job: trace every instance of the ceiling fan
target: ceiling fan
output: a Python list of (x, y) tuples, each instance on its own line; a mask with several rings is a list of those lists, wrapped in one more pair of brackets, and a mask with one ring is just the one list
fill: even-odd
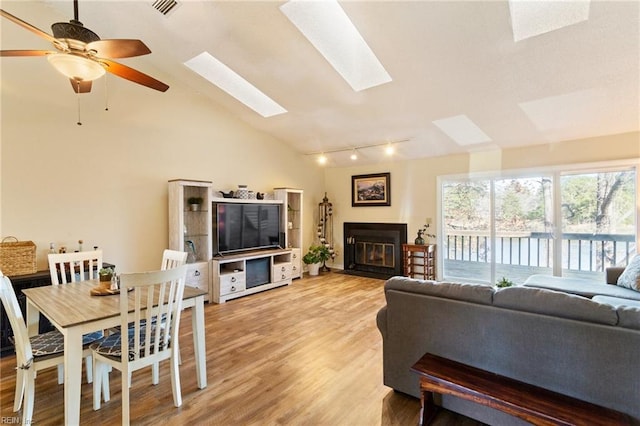
[(78, 19), (78, 0), (74, 0), (74, 19), (69, 22), (61, 22), (52, 24), (52, 36), (15, 16), (1, 9), (0, 13), (4, 17), (43, 38), (51, 42), (58, 51), (42, 50), (0, 50), (0, 56), (12, 56), (16, 57), (35, 56), (46, 56), (50, 63), (60, 72), (69, 78), (74, 91), (78, 93), (88, 93), (91, 89), (92, 81), (104, 75), (105, 71), (125, 79), (162, 92), (167, 90), (169, 86), (139, 71), (112, 60), (112, 58), (125, 58), (145, 55), (151, 53), (150, 49), (140, 40), (128, 39), (111, 39), (101, 40), (99, 36), (84, 26)]

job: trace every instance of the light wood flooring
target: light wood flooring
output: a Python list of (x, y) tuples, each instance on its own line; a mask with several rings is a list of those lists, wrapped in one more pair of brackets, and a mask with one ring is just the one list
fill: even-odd
[[(218, 305), (205, 305), (208, 388), (201, 390), (197, 389), (193, 356), (190, 311), (182, 315), (180, 343), (182, 356), (181, 377), (183, 404), (179, 409), (173, 406), (168, 364), (161, 364), (160, 385), (152, 386), (150, 370), (134, 372), (131, 393), (131, 424), (220, 425), (367, 425), (417, 425), (420, 406), (419, 400), (395, 392), (382, 384), (382, 340), (375, 323), (376, 313), (385, 303), (382, 280), (357, 277), (331, 272), (294, 281), (292, 285), (271, 290)], [(34, 425), (63, 425), (63, 385), (57, 385), (55, 368), (39, 373), (36, 382)], [(114, 371), (111, 375), (111, 400), (98, 411), (92, 411), (92, 386), (84, 383), (82, 389), (81, 424), (94, 425), (119, 424), (121, 413), (120, 372)], [(5, 356), (0, 361), (0, 391), (1, 423), (14, 422), (19, 414), (12, 411), (15, 382), (15, 356)], [(479, 423), (443, 410), (434, 424), (438, 426), (451, 425), (477, 426)]]

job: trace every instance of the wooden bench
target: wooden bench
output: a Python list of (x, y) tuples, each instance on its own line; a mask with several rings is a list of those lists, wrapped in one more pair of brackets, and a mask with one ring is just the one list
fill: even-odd
[(607, 426), (631, 424), (629, 416), (622, 413), (506, 377), (431, 354), (427, 353), (410, 369), (419, 374), (422, 399), (421, 424), (426, 426), (434, 419), (438, 408), (434, 403), (433, 393), (452, 395), (490, 407), (520, 418), (535, 425), (562, 425)]

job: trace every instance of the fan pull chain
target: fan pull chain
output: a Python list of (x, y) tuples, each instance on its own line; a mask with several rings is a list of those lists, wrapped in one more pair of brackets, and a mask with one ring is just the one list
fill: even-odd
[(81, 118), (80, 97), (79, 82), (78, 84), (77, 98), (78, 112), (78, 120), (77, 125), (82, 125)]
[(109, 110), (108, 103), (108, 86), (107, 79), (108, 81), (107, 75), (104, 76), (105, 86), (105, 111), (107, 111)]

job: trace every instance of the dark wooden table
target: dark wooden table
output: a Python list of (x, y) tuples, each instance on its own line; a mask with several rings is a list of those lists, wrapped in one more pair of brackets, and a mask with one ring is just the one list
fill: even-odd
[(427, 353), (410, 369), (419, 374), (422, 399), (421, 424), (428, 425), (436, 416), (438, 407), (434, 404), (433, 393), (452, 395), (490, 407), (520, 418), (535, 425), (549, 426), (554, 425), (599, 426), (630, 425), (630, 418), (625, 414), (593, 404), (464, 364), (432, 354)]

